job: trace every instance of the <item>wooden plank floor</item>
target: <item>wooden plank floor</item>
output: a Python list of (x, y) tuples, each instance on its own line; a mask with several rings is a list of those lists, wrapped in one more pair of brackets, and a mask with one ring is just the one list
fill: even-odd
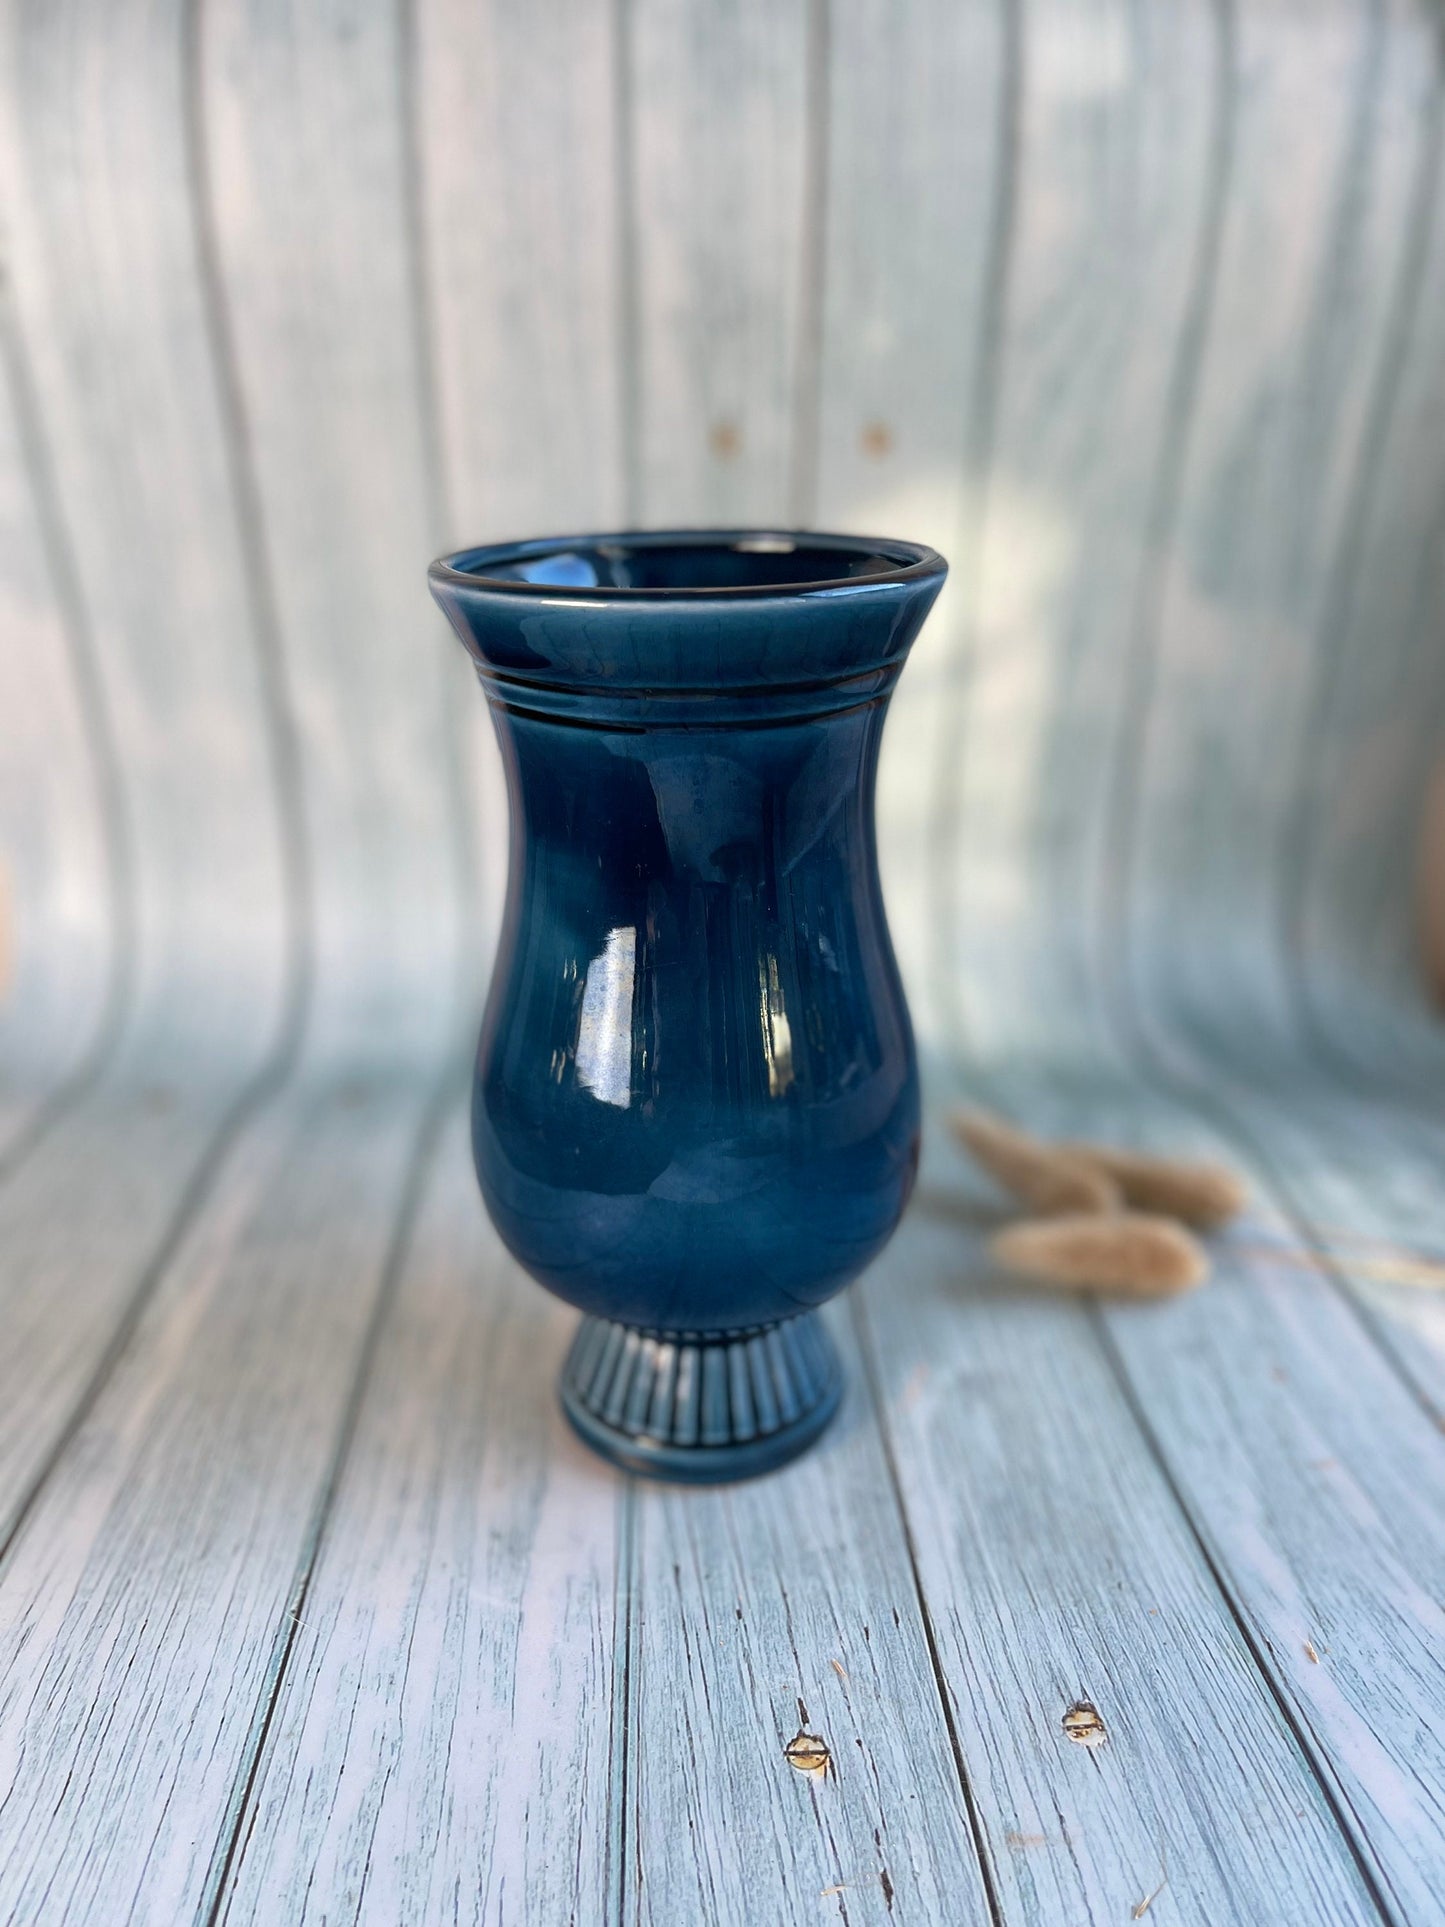
[[(1367, 1307), (1333, 1258), (1321, 1258), (1258, 1168), (1249, 1215), (1221, 1241), (1210, 1287), (1179, 1305), (1095, 1309), (1022, 1292), (989, 1272), (981, 1242), (999, 1207), (936, 1128), (906, 1228), (833, 1322), (851, 1375), (844, 1416), (811, 1459), (763, 1483), (707, 1493), (650, 1488), (610, 1473), (570, 1438), (551, 1392), (570, 1319), (510, 1264), (484, 1219), (469, 1168), (455, 1066), (385, 1080), (305, 1058), (197, 1169), (158, 1140), (144, 1161), (155, 1194), (102, 1189), (66, 1213), (45, 1200), (94, 1164), (103, 1120), (80, 1109), (30, 1162), (44, 1248), (9, 1240), (0, 1294), (14, 1422), (0, 1431), (9, 1531), (0, 1568), (0, 1915), (14, 1921), (1127, 1922), (1144, 1903), (1160, 1922), (1429, 1923), (1445, 1919), (1445, 1439), (1419, 1388), (1440, 1358), (1410, 1315), (1421, 1287), (1372, 1277)], [(1221, 1143), (1199, 1114), (1156, 1091), (991, 1073), (986, 1094), (1050, 1128), (1105, 1128), (1159, 1141)], [(1279, 1157), (1300, 1190), (1331, 1181), (1323, 1100)], [(805, 1776), (784, 1755), (799, 1730), (824, 1742), (830, 1770)], [(1107, 1737), (1085, 1748), (1062, 1725), (1076, 1701), (1095, 1706)]]

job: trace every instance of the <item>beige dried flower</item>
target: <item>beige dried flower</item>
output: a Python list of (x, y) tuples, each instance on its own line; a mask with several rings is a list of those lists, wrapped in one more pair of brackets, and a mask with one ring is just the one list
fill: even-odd
[(977, 1163), (1007, 1191), (1034, 1210), (1042, 1214), (1108, 1212), (1121, 1202), (1118, 1186), (1110, 1176), (1066, 1151), (1048, 1145), (992, 1115), (978, 1111), (956, 1112), (949, 1118), (950, 1128)]
[(1197, 1286), (1208, 1276), (1208, 1258), (1198, 1241), (1180, 1225), (1165, 1217), (1128, 1211), (1105, 1214), (1081, 1214), (1013, 1225), (995, 1235), (990, 1244), (991, 1254), (1003, 1267), (1059, 1289), (1100, 1292), (1135, 1298), (1172, 1296)]
[(1179, 1159), (1077, 1141), (1058, 1148), (1067, 1156), (1113, 1182), (1129, 1205), (1143, 1211), (1160, 1213), (1204, 1229), (1220, 1225), (1238, 1215), (1246, 1201), (1247, 1191), (1241, 1179), (1226, 1167), (1214, 1162)]

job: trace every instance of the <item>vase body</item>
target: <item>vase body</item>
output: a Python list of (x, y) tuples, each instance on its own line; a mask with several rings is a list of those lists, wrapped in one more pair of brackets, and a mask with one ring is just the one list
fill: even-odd
[(473, 1147), (482, 1194), (503, 1241), (536, 1280), (587, 1314), (563, 1373), (563, 1405), (588, 1441), (618, 1462), (662, 1476), (717, 1480), (769, 1469), (816, 1438), (839, 1401), (840, 1370), (815, 1310), (865, 1267), (895, 1229), (917, 1169), (919, 1084), (908, 1014), (884, 919), (873, 828), (874, 779), (888, 696), (944, 572), (929, 550), (843, 538), (694, 535), (594, 538), (467, 552), (433, 568), (433, 589), (476, 659), (501, 744), (511, 810), (509, 888), (473, 1085)]

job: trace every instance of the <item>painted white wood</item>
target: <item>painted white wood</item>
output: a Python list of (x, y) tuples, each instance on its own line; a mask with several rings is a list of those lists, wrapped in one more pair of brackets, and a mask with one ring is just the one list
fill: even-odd
[[(1337, 1079), (1296, 1082), (1280, 1093), (1232, 1090), (1224, 1103), (1212, 1093), (1220, 1117), (1248, 1140), (1305, 1232), (1315, 1266), (1343, 1283), (1375, 1336), (1437, 1420), (1445, 1417), (1445, 1241), (1439, 1177), (1444, 1150), (1439, 1131), (1413, 1120), (1400, 1096), (1370, 1099), (1342, 1089)], [(1308, 1254), (1289, 1253), (1283, 1262), (1297, 1266)]]
[(930, 832), (941, 764), (952, 756), (953, 681), (972, 634), (981, 507), (977, 451), (996, 377), (1001, 293), (995, 282), (1007, 225), (1020, 84), (1016, 25), (1007, 8), (942, 5), (911, 8), (909, 32), (900, 32), (897, 10), (874, 0), (836, 0), (829, 10), (828, 118), (815, 504), (805, 521), (872, 534), (902, 534), (931, 543), (949, 558), (952, 572), (893, 698), (878, 779), (877, 809), (890, 923), (918, 1024), (935, 1033), (955, 998), (952, 976), (937, 970), (939, 864)]
[(460, 1115), (449, 1123), (376, 1349), (376, 1361), (306, 1595), (255, 1785), (240, 1824), (240, 1847), (222, 1914), (225, 1921), (582, 1921), (606, 1918), (615, 1653), (626, 1611), (617, 1568), (619, 1514), (626, 1488), (570, 1437), (552, 1391), (571, 1319), (508, 1261), (480, 1208)]
[(668, 0), (629, 0), (622, 13), (628, 121), (621, 186), (636, 280), (634, 338), (622, 344), (635, 361), (635, 494), (629, 516), (642, 523), (693, 526), (788, 522), (792, 516), (796, 424), (811, 260), (806, 104), (810, 56), (807, 0), (738, 0), (710, 9), (681, 7)]
[[(763, 1911), (778, 1921), (985, 1923), (991, 1918), (972, 1828), (935, 1679), (908, 1551), (860, 1358), (840, 1312), (833, 1322), (851, 1379), (850, 1402), (823, 1446), (784, 1476), (720, 1492), (640, 1489), (636, 1506), (625, 1691), (628, 1733), (622, 1919), (661, 1923), (697, 1919), (743, 1926)], [(822, 1739), (832, 1764), (826, 1774), (799, 1773), (784, 1756), (800, 1730)]]
[(940, 890), (936, 914), (964, 1030), (1002, 1052), (1035, 1048), (1051, 1011), (1069, 1010), (1069, 1025), (1052, 1027), (1050, 1050), (1080, 1056), (1091, 1044), (1085, 958), (1078, 951), (1109, 827), (1109, 765), (1128, 720), (1126, 695), (1132, 607), (1142, 573), (1150, 567), (1177, 415), (1184, 409), (1199, 308), (1210, 278), (1233, 77), (1220, 16), (1211, 6), (1146, 9), (1064, 3), (1024, 8), (1021, 55), (1027, 80), (1020, 117), (1017, 197), (1008, 262), (1008, 319), (999, 358), (993, 439), (975, 597), (974, 667), (939, 752), (954, 763), (951, 891)]
[[(884, 1420), (1003, 1917), (1025, 1921), (1121, 1920), (1164, 1879), (1180, 1919), (1314, 1921), (1373, 1919), (1376, 1913), (1322, 1794), (1184, 1520), (1083, 1304), (1021, 1291), (990, 1271), (979, 1233), (999, 1218), (959, 1160), (941, 1143), (904, 1230), (861, 1288), (862, 1323), (877, 1364)], [(1109, 1734), (1097, 1752), (1070, 1741), (1061, 1720), (1079, 1699), (1098, 1708)], [(1173, 1308), (1134, 1307), (1134, 1323), (1157, 1329)]]
[(445, 541), (450, 545), (620, 525), (628, 513), (623, 480), (618, 78), (615, 22), (609, 7), (562, 0), (519, 9), (503, 0), (414, 0), (414, 124), (424, 221), (425, 288), (433, 313), (438, 429), (445, 476)]
[(53, 1472), (0, 1570), (0, 1853), (7, 1910), (19, 1918), (77, 1921), (119, 1917), (173, 1921), (202, 1917), (220, 1881), (240, 1800), (300, 1600), (359, 1368), (427, 1141), (422, 1123), (435, 1102), (420, 1078), (365, 1081), (303, 1077), (247, 1133), (139, 1322), (130, 1343)]
[(8, 720), (0, 733), (0, 1064), (0, 1170), (10, 1161), (75, 1083), (93, 1069), (114, 1035), (128, 964), (130, 909), (125, 828), (119, 819), (113, 748), (89, 683), (89, 636), (74, 594), (74, 559), (58, 522), (26, 368), (5, 291), (0, 289), (0, 630), (0, 714)]
[(449, 724), (470, 698), (460, 656), (435, 620), (423, 587), (425, 562), (442, 540), (430, 455), (417, 279), (398, 10), (344, 0), (317, 7), (216, 0), (201, 13), (196, 77), (206, 204), (260, 518), (259, 535), (294, 714), (311, 868), (311, 963), (316, 985), (311, 1048), (355, 1052), (361, 1039), (392, 1062), (432, 1049), (451, 1018), (461, 897), (474, 891), (463, 831), (458, 743)]
[[(1114, 860), (1129, 866), (1127, 922), (1112, 927), (1106, 950), (1124, 941), (1139, 999), (1151, 1009), (1238, 1032), (1251, 1015), (1263, 1039), (1288, 1036), (1291, 990), (1280, 949), (1296, 795), (1314, 751), (1305, 733), (1331, 643), (1332, 603), (1349, 591), (1332, 566), (1373, 484), (1372, 407), (1401, 350), (1396, 323), (1399, 249), (1417, 244), (1411, 176), (1432, 161), (1424, 108), (1436, 83), (1423, 15), (1392, 18), (1365, 8), (1331, 10), (1301, 49), (1270, 10), (1244, 8), (1238, 22), (1238, 88), (1230, 191), (1204, 364), (1185, 463), (1176, 535), (1161, 586), (1126, 847)], [(1439, 490), (1439, 454), (1408, 483), (1433, 500)], [(1306, 111), (1317, 136), (1295, 154), (1293, 131)], [(1284, 148), (1294, 153), (1287, 190), (1281, 172)], [(1414, 594), (1399, 570), (1391, 593)], [(1372, 619), (1390, 621), (1382, 600)]]
[[(619, 195), (622, 139), (617, 24), (612, 8), (572, 0), (519, 8), (499, 0), (409, 0), (404, 103), (410, 131), (421, 368), (433, 418), (441, 549), (545, 532), (615, 528), (627, 520), (623, 321), (625, 268)], [(451, 651), (454, 665), (453, 727), (459, 729), (477, 883), (470, 957), (478, 1002), (499, 918), (507, 864), (505, 794), (489, 718), (449, 628), (434, 614), (431, 633)]]
[(1356, 513), (1336, 558), (1331, 624), (1325, 632), (1306, 747), (1291, 808), (1289, 864), (1284, 877), (1286, 932), (1306, 1033), (1314, 1049), (1369, 1073), (1389, 1063), (1433, 1099), (1441, 1055), (1437, 1015), (1423, 1009), (1420, 896), (1427, 882), (1419, 870), (1425, 798), (1438, 757), (1444, 664), (1439, 646), (1445, 489), (1440, 453), (1445, 414), (1441, 321), (1445, 308), (1445, 90), (1437, 63), (1430, 91), (1408, 102), (1419, 121), (1418, 146), (1391, 302), (1394, 339), (1378, 376), (1370, 450), (1359, 467)]
[(8, 259), (15, 327), (23, 343), (93, 647), (94, 673), (116, 743), (134, 857), (137, 1009), (148, 1033), (197, 1051), (220, 1035), (241, 1059), (266, 1047), (277, 1025), (288, 973), (286, 855), (273, 775), (275, 691), (271, 666), (257, 649), (258, 583), (238, 523), (238, 452), (215, 350), (188, 115), (189, 73), (183, 11), (73, 2), (38, 11), (6, 10), (0, 71)]
[[(26, 448), (29, 518), (45, 545), (29, 561), (49, 568), (90, 719), (91, 741), (117, 843), (121, 947), (104, 1066), (0, 1190), (8, 1259), (0, 1278), (0, 1307), (8, 1325), (4, 1529), (7, 1537), (113, 1358), (226, 1146), (290, 1062), (300, 1007), (298, 825), (281, 758), (285, 702), (245, 507), (246, 467), (223, 363), (187, 107), (192, 76), (182, 13), (78, 6), (7, 12), (0, 28), (0, 146), (7, 189), (7, 380)], [(47, 763), (52, 749), (36, 734), (6, 730), (7, 746)], [(42, 638), (18, 624), (5, 632), (6, 655), (32, 641), (43, 664)]]
[[(1445, 1748), (1432, 1716), (1419, 1713), (1445, 1696), (1445, 1629), (1439, 1604), (1438, 1537), (1430, 1526), (1445, 1495), (1445, 1439), (1272, 1200), (1265, 1171), (1254, 1167), (1255, 1198), (1246, 1217), (1214, 1244), (1215, 1277), (1204, 1291), (1166, 1306), (1101, 1311), (1111, 1355), (1179, 1497), (1252, 1641), (1388, 1905), (1403, 1918), (1429, 1918), (1438, 1898), (1438, 1845), (1445, 1802)], [(1009, 1108), (1043, 1130), (1240, 1156), (1241, 1150), (1138, 1081), (1100, 1072), (1070, 1093), (1055, 1080), (1001, 1080), (992, 1086)]]
[(1445, 1493), (1445, 1459), (1438, 1424), (1406, 1396), (1385, 1358), (1353, 1336), (1353, 1316), (1326, 1285), (1297, 1266), (1249, 1256), (1234, 1264), (1225, 1255), (1210, 1300), (1195, 1300), (1176, 1321), (1130, 1321), (1111, 1313), (1110, 1331), (1171, 1468), (1297, 1715), (1325, 1778), (1338, 1789), (1359, 1846), (1391, 1904), (1407, 1918), (1429, 1919), (1440, 1904), (1439, 1842), (1445, 1790), (1445, 1739), (1432, 1712), (1443, 1694), (1438, 1518)]
[(154, 1287), (159, 1268), (201, 1196), (218, 1157), (253, 1108), (259, 1091), (245, 1092), (233, 1068), (182, 1060), (157, 1064), (148, 1080), (104, 1080), (42, 1141), (0, 1188), (0, 1245), (6, 1256), (0, 1275), (0, 1315), (6, 1338), (0, 1349), (0, 1545), (8, 1540), (84, 1400), (139, 1305)]

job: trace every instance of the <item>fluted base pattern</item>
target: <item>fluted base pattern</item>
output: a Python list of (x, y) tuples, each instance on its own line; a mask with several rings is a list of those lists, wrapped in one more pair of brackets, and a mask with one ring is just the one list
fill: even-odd
[(583, 1439), (606, 1458), (633, 1471), (681, 1482), (719, 1482), (753, 1476), (781, 1465), (811, 1445), (832, 1418), (841, 1399), (842, 1375), (836, 1351), (817, 1313), (808, 1313), (771, 1327), (732, 1335), (652, 1334), (593, 1316), (582, 1321), (563, 1369), (560, 1390), (565, 1413)]

